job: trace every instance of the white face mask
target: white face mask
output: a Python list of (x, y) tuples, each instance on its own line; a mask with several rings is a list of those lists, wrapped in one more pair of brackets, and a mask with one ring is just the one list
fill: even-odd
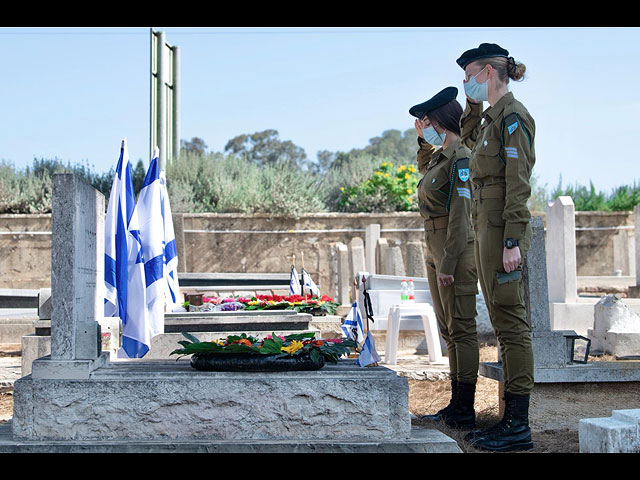
[(469, 97), (476, 101), (488, 101), (488, 80), (483, 83), (478, 83), (475, 77), (481, 73), (487, 67), (485, 66), (482, 70), (475, 75), (470, 78), (469, 81), (463, 84), (465, 92)]
[(443, 144), (446, 136), (446, 132), (441, 133), (443, 134), (438, 134), (435, 129), (431, 126), (423, 129), (423, 135), (426, 142), (433, 145), (439, 146)]

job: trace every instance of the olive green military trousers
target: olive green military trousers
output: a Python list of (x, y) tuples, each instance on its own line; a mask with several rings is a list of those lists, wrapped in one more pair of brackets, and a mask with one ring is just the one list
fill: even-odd
[(453, 285), (444, 287), (438, 284), (437, 278), (444, 253), (443, 247), (446, 239), (447, 228), (435, 230), (426, 231), (426, 240), (429, 251), (426, 261), (428, 282), (439, 329), (447, 347), (451, 379), (466, 383), (476, 383), (477, 379), (479, 363), (479, 351), (475, 317), (476, 317), (477, 274), (472, 240), (468, 243), (455, 268)]
[[(480, 284), (493, 328), (499, 344), (504, 377), (504, 390), (515, 395), (529, 395), (534, 385), (534, 368), (530, 326), (527, 321), (527, 314), (524, 302), (523, 282), (521, 276), (522, 262), (518, 269), (518, 273), (507, 279), (499, 279), (499, 273), (505, 274), (503, 263), (504, 239), (503, 240), (505, 223), (502, 217), (504, 206), (504, 199), (483, 198), (474, 202), (472, 213), (474, 229), (476, 234), (475, 247), (475, 256)], [(523, 260), (526, 256), (532, 237), (531, 227), (527, 225), (526, 233), (519, 246)]]

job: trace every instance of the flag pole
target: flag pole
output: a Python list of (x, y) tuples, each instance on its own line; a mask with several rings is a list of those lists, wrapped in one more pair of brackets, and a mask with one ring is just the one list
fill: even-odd
[(304, 253), (302, 250), (301, 255), (302, 270), (301, 273), (301, 281), (302, 295), (303, 293), (305, 303), (307, 302), (307, 298), (306, 293), (304, 289)]
[(357, 302), (357, 280), (358, 279), (354, 278), (353, 283), (352, 297), (351, 301), (352, 305), (356, 300)]

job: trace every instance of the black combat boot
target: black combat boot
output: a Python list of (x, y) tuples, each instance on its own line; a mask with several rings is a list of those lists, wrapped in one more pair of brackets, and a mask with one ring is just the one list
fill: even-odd
[(431, 415), (425, 415), (420, 417), (421, 420), (436, 421), (440, 421), (444, 419), (454, 407), (457, 401), (458, 395), (458, 381), (454, 379), (451, 379), (451, 399), (449, 404), (445, 407), (436, 413)]
[(496, 425), (480, 432), (470, 432), (465, 439), (470, 436), (473, 446), (484, 450), (503, 452), (519, 450), (528, 450), (533, 448), (530, 428), (528, 423), (529, 395), (515, 395), (505, 392), (505, 411), (503, 419)]
[(476, 383), (470, 383), (458, 382), (457, 389), (457, 401), (451, 410), (445, 414), (443, 420), (448, 427), (456, 429), (471, 429), (475, 427), (476, 420), (474, 406)]

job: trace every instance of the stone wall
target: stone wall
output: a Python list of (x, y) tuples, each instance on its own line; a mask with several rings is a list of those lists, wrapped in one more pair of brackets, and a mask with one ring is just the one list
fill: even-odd
[[(183, 214), (174, 218), (180, 263), (179, 271), (200, 272), (288, 272), (292, 255), (296, 254), (296, 268), (300, 269), (303, 252), (305, 268), (323, 289), (330, 284), (330, 245), (339, 241), (348, 246), (353, 238), (358, 237), (364, 240), (366, 227), (371, 224), (381, 224), (381, 237), (387, 239), (390, 245), (399, 243), (406, 263), (407, 256), (406, 245), (410, 242), (422, 242), (426, 254), (422, 220), (417, 212), (401, 212), (384, 214), (350, 213), (306, 214), (296, 221), (264, 214)], [(0, 288), (24, 288), (33, 289), (50, 287), (51, 241), (51, 216), (46, 214), (2, 214), (0, 220)], [(632, 230), (579, 230), (585, 227), (613, 227), (623, 225), (633, 225), (633, 214), (629, 212), (576, 212), (576, 240), (578, 275), (613, 275), (614, 266), (621, 264), (621, 246)]]

